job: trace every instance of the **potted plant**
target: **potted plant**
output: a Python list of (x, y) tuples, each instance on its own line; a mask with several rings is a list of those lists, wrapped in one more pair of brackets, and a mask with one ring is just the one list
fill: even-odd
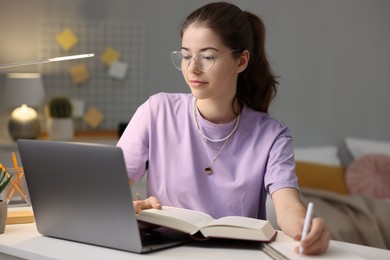
[[(7, 201), (3, 200), (0, 200), (0, 234), (4, 233), (6, 225), (7, 217), (8, 206)], [(12, 176), (10, 176), (5, 179), (6, 175), (6, 172), (4, 168), (1, 169), (0, 180), (0, 196), (2, 193), (6, 188), (11, 180)]]
[(72, 105), (71, 100), (67, 97), (54, 97), (49, 100), (47, 107), (47, 130), (49, 139), (56, 140), (69, 140), (73, 138), (74, 132), (74, 128), (72, 114)]

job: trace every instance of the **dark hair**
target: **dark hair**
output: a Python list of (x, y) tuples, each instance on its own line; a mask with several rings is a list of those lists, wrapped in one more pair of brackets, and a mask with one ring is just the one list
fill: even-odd
[(184, 32), (191, 24), (195, 24), (207, 27), (214, 31), (221, 39), (225, 44), (233, 50), (240, 49), (239, 53), (232, 53), (238, 57), (244, 50), (248, 50), (251, 55), (248, 66), (245, 70), (239, 74), (237, 82), (237, 90), (236, 97), (241, 108), (245, 105), (255, 110), (268, 113), (268, 109), (277, 92), (276, 86), (278, 83), (271, 69), (265, 53), (265, 29), (264, 24), (259, 17), (247, 11), (243, 11), (235, 5), (224, 2), (217, 2), (208, 4), (196, 10), (189, 15), (181, 26), (181, 38)]

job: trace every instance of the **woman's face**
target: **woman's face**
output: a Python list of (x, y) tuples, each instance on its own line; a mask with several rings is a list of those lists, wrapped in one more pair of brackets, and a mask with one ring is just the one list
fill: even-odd
[[(205, 27), (195, 25), (191, 25), (183, 32), (182, 43), (182, 54), (191, 59), (190, 65), (186, 70), (182, 71), (185, 80), (189, 86), (193, 95), (199, 99), (211, 99), (217, 101), (226, 100), (230, 102), (234, 97), (236, 93), (236, 88), (238, 73), (243, 70), (240, 65), (240, 59), (233, 58), (232, 54), (227, 52), (233, 51), (223, 44), (219, 37), (210, 29)], [(195, 55), (204, 55), (217, 57), (222, 54), (226, 54), (216, 59), (214, 65), (208, 72), (202, 72), (198, 67), (199, 64), (192, 59)]]

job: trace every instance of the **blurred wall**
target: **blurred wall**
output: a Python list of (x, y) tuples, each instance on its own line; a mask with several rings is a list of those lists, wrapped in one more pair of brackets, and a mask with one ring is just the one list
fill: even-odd
[[(280, 76), (279, 93), (271, 108), (271, 114), (289, 126), (294, 136), (294, 145), (299, 146), (338, 144), (347, 136), (384, 140), (390, 140), (390, 125), (388, 114), (390, 110), (390, 2), (385, 0), (330, 0), (326, 1), (310, 0), (275, 0), (271, 1), (259, 0), (230, 1), (236, 3), (243, 9), (250, 10), (263, 18), (267, 29), (267, 51), (272, 66), (276, 74)], [(158, 0), (135, 1), (131, 0), (71, 0), (67, 1), (53, 0), (0, 0), (0, 63), (37, 59), (37, 22), (40, 18), (55, 17), (59, 19), (77, 19), (140, 22), (146, 24), (146, 67), (145, 100), (149, 95), (159, 92), (189, 92), (180, 73), (171, 66), (169, 53), (180, 47), (178, 27), (187, 14), (208, 1)], [(3, 115), (1, 125), (5, 124)], [(17, 71), (24, 71), (20, 67)]]

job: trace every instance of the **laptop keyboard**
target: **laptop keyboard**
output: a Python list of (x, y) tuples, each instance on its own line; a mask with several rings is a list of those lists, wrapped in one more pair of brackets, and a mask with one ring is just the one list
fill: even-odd
[(192, 241), (192, 239), (187, 235), (183, 233), (162, 228), (157, 228), (159, 229), (145, 230), (140, 230), (141, 241), (143, 246), (146, 246), (163, 244), (179, 242), (188, 241)]
[(144, 246), (146, 246), (158, 244), (165, 243), (167, 242), (167, 238), (162, 235), (158, 232), (156, 232), (152, 230), (141, 230), (140, 233), (142, 244)]

